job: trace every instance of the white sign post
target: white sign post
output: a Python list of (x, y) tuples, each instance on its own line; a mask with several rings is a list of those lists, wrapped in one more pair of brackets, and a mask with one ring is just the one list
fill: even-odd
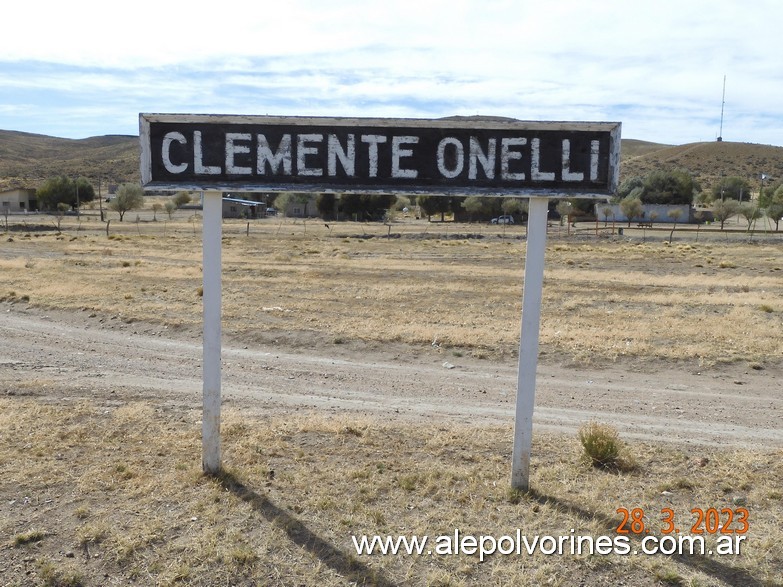
[(203, 204), (203, 360), (202, 464), (204, 472), (213, 475), (218, 474), (221, 469), (220, 430), (221, 398), (221, 338), (222, 334), (221, 317), (221, 277), (222, 217), (222, 193), (218, 191), (204, 192)]
[(527, 491), (529, 487), (529, 468), (531, 451), (537, 363), (538, 358), (540, 315), (542, 295), (547, 226), (548, 198), (538, 197), (531, 197), (529, 201), (527, 241), (524, 279), (520, 342), (518, 362), (518, 376), (511, 479), (512, 488)]

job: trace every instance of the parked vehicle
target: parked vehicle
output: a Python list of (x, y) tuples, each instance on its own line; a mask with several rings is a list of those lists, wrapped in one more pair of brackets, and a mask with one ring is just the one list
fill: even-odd
[(498, 217), (491, 220), (491, 224), (514, 224), (514, 218), (510, 215), (502, 215)]

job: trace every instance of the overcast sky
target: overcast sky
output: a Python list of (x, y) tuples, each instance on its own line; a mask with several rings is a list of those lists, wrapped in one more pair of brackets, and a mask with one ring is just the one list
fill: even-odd
[(499, 115), (525, 120), (621, 121), (623, 137), (673, 144), (715, 140), (719, 136), (723, 82), (726, 75), (725, 107), (722, 134), (724, 140), (783, 145), (783, 48), (779, 40), (783, 22), (783, 3), (779, 0), (548, 0), (314, 0), (195, 2), (137, 0), (130, 2), (28, 0), (4, 5), (0, 38), (0, 129), (76, 138), (108, 134), (138, 134), (139, 112), (402, 117), (431, 118), (453, 115)]

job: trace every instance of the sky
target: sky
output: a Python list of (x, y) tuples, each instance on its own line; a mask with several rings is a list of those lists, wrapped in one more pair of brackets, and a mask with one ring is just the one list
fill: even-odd
[(0, 128), (75, 139), (108, 134), (138, 135), (138, 113), (190, 113), (313, 116), (436, 118), (454, 115), (490, 115), (537, 121), (621, 121), (623, 137), (674, 145), (717, 140), (783, 145), (783, 65), (779, 37), (783, 19), (781, 0), (445, 0), (317, 0), (198, 2), (136, 0), (98, 3), (93, 0), (29, 0), (4, 6), (0, 48)]

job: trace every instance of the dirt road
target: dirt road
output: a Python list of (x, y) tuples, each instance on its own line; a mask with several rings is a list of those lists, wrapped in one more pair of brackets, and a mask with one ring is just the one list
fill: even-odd
[[(381, 417), (385, 420), (416, 421), (425, 418), (472, 425), (513, 423), (517, 373), (515, 360), (500, 362), (456, 356), (436, 347), (416, 348), (397, 346), (370, 348), (359, 344), (317, 345), (309, 351), (233, 341), (223, 344), (223, 399), (228, 404), (256, 414), (282, 414), (300, 409)], [(640, 365), (585, 369), (563, 366), (545, 356), (538, 369), (535, 423), (536, 429), (572, 433), (589, 418), (616, 425), (624, 438), (671, 441), (686, 444), (768, 448), (783, 447), (783, 370), (779, 367), (754, 370), (742, 364), (701, 370), (694, 366)], [(85, 312), (68, 313), (44, 311), (17, 303), (0, 303), (0, 393), (32, 394), (51, 401), (89, 397), (112, 403), (151, 397), (175, 406), (199, 407), (201, 399), (201, 332), (169, 332), (164, 326), (124, 322), (116, 317), (103, 317)]]

